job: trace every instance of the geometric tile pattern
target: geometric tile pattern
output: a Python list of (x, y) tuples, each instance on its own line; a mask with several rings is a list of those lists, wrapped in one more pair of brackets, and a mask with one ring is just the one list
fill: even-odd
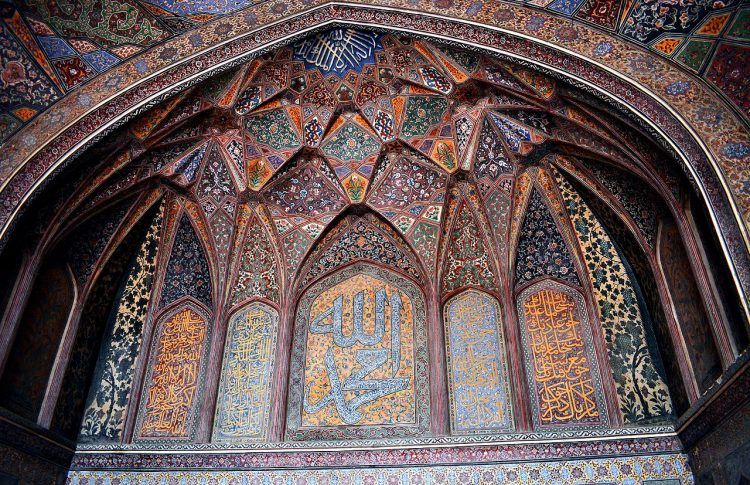
[[(362, 483), (531, 483), (549, 485), (572, 481), (574, 477), (585, 477), (585, 483), (597, 484), (624, 483), (663, 484), (693, 484), (693, 477), (685, 454), (657, 454), (629, 457), (599, 458), (583, 460), (549, 461), (521, 463), (477, 464), (467, 465), (432, 465), (424, 467), (390, 467), (337, 468), (248, 471), (185, 471), (179, 473), (187, 480), (226, 483), (261, 480), (283, 483), (316, 483), (320, 481)], [(109, 481), (117, 481), (134, 483), (149, 482), (160, 483), (170, 479), (174, 472), (158, 471), (72, 471), (68, 478), (73, 485), (89, 485)]]
[(428, 161), (415, 157), (397, 156), (385, 175), (381, 176), (366, 203), (390, 221), (406, 238), (414, 247), (426, 265), (431, 269), (434, 265), (437, 241), (442, 214), (447, 176)]

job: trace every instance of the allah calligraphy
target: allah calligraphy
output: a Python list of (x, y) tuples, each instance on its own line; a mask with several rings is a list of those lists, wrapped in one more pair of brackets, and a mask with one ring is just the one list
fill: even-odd
[(342, 75), (349, 69), (361, 70), (361, 66), (368, 61), (372, 64), (374, 52), (380, 48), (379, 35), (375, 33), (338, 28), (305, 39), (294, 45), (294, 57), (298, 60), (304, 60), (308, 65), (316, 67), (326, 74), (333, 72)]
[(424, 299), (418, 287), (409, 280), (392, 272), (360, 262), (338, 271), (315, 283), (301, 298), (297, 310), (291, 367), (286, 435), (291, 440), (389, 437), (418, 435), (429, 430), (429, 392)]
[(524, 292), (519, 300), (519, 315), (524, 321), (522, 326), (529, 382), (537, 409), (533, 419), (539, 427), (563, 425), (594, 425), (602, 423), (601, 391), (595, 383), (596, 363), (592, 350), (591, 338), (581, 319), (582, 302), (578, 294), (560, 284), (552, 288), (544, 288), (534, 292), (532, 288)]
[(270, 392), (273, 373), (278, 316), (276, 311), (269, 306), (259, 302), (252, 302), (232, 317), (229, 323), (214, 424), (213, 437), (214, 441), (251, 441), (264, 439), (266, 434), (270, 404)]
[(194, 310), (187, 308), (177, 312), (162, 324), (156, 347), (147, 388), (143, 398), (145, 402), (140, 428), (140, 438), (177, 438), (188, 437), (198, 402), (197, 396), (200, 379), (202, 359), (208, 330), (205, 319)]
[(388, 424), (414, 421), (413, 364), (413, 344), (410, 336), (413, 331), (411, 302), (405, 294), (386, 282), (364, 275), (357, 275), (320, 295), (311, 306), (303, 401), (303, 426), (333, 425)]
[(474, 433), (481, 431), (508, 431), (513, 429), (513, 422), (504, 340), (502, 335), (499, 304), (488, 295), (477, 291), (468, 290), (449, 300), (444, 313), (449, 371), (452, 431), (457, 434)]

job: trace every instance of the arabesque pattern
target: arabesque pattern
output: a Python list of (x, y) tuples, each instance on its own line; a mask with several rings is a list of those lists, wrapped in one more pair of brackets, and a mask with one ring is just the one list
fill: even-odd
[[(618, 249), (625, 230), (609, 235), (576, 191), (581, 184), (612, 211), (644, 246), (640, 270), (655, 259), (665, 207), (680, 218), (693, 188), (675, 162), (632, 123), (581, 90), (522, 64), (427, 40), (337, 25), (311, 34), (237, 64), (157, 104), (85, 153), (86, 174), (46, 210), (60, 214), (48, 228), (38, 228), (43, 257), (62, 255), (81, 291), (69, 324), (59, 312), (67, 307), (54, 299), (28, 317), (54, 323), (56, 336), (44, 345), (62, 359), (39, 359), (56, 377), (30, 375), (35, 394), (28, 418), (44, 421), (69, 392), (52, 389), (80, 364), (58, 340), (75, 343), (79, 312), (109, 285), (104, 260), (130, 232), (125, 228), (142, 201), (163, 198), (163, 215), (142, 241), (110, 313), (97, 369), (78, 444), (94, 453), (79, 460), (148, 463), (150, 452), (202, 449), (189, 462), (206, 464), (229, 448), (254, 452), (232, 453), (225, 463), (255, 469), (279, 448), (374, 448), (362, 463), (380, 460), (379, 452), (427, 457), (463, 453), (456, 466), (485, 452), (472, 447), (505, 440), (534, 440), (538, 450), (556, 438), (595, 440), (588, 457), (605, 448), (610, 455), (639, 452), (632, 436), (663, 432), (672, 415), (669, 387), (685, 365), (697, 367), (703, 390), (713, 386), (731, 349), (718, 337), (715, 350), (662, 370), (630, 263)], [(590, 8), (607, 17), (606, 4), (556, 1), (544, 7), (571, 16)], [(678, 312), (680, 323), (697, 328), (694, 341), (706, 341), (711, 317), (687, 319)], [(708, 298), (710, 280), (696, 270), (694, 299)], [(668, 259), (700, 264), (688, 243)], [(149, 12), (185, 9), (179, 2), (150, 2)], [(668, 96), (688, 96), (696, 85), (674, 84)], [(644, 287), (650, 302), (660, 300), (660, 281)], [(309, 461), (339, 459), (325, 450), (309, 452)], [(269, 463), (283, 465), (302, 458), (292, 453)], [(45, 259), (33, 257), (28, 270), (38, 272)], [(50, 40), (45, 45), (67, 52), (62, 43)], [(731, 156), (745, 156), (740, 141)], [(654, 190), (632, 185), (643, 178)], [(81, 241), (58, 250), (59, 241)], [(105, 303), (96, 312), (105, 322)], [(458, 443), (465, 451), (442, 448)]]

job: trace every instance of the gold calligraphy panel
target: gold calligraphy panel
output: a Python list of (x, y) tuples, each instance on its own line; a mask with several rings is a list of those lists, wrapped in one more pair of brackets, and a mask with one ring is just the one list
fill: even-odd
[(228, 329), (213, 434), (214, 441), (247, 441), (260, 440), (265, 439), (269, 417), (271, 381), (273, 377), (278, 315), (275, 309), (260, 302), (254, 302), (249, 304), (231, 318)]
[(146, 439), (171, 438), (190, 438), (198, 404), (198, 389), (202, 376), (201, 368), (208, 330), (205, 318), (193, 309), (186, 308), (178, 311), (163, 321), (157, 338), (151, 366), (149, 370), (146, 389), (143, 397), (139, 433), (139, 438)]
[(429, 405), (424, 330), (424, 303), (420, 292), (412, 283), (389, 272), (358, 263), (319, 283), (303, 298), (298, 309), (290, 398), (287, 432), (294, 438), (311, 435), (330, 437), (388, 435), (397, 435), (409, 428), (408, 434), (426, 428)]
[(598, 382), (598, 373), (589, 330), (583, 309), (583, 301), (578, 293), (564, 286), (549, 282), (541, 288), (537, 285), (524, 291), (519, 299), (519, 316), (522, 320), (522, 328), (527, 375), (535, 409), (533, 417), (536, 427), (550, 427), (576, 425), (599, 425), (605, 422), (606, 416), (604, 411), (601, 387)]

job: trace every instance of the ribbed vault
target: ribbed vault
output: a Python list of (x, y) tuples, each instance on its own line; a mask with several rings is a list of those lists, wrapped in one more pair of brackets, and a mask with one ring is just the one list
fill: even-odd
[[(607, 439), (639, 434), (657, 440), (710, 390), (749, 343), (743, 308), (709, 222), (710, 211), (676, 159), (646, 131), (592, 94), (521, 63), (434, 41), (372, 30), (338, 27), (321, 31), (235, 66), (174, 94), (88, 148), (38, 195), (8, 238), (3, 255), (2, 324), (0, 403), (11, 415), (93, 453), (76, 458), (82, 470), (92, 467), (87, 457), (114, 450), (140, 451), (208, 449), (425, 445), (436, 438), (452, 445), (489, 441), (576, 438)], [(670, 441), (654, 451), (674, 454), (680, 447)]]

